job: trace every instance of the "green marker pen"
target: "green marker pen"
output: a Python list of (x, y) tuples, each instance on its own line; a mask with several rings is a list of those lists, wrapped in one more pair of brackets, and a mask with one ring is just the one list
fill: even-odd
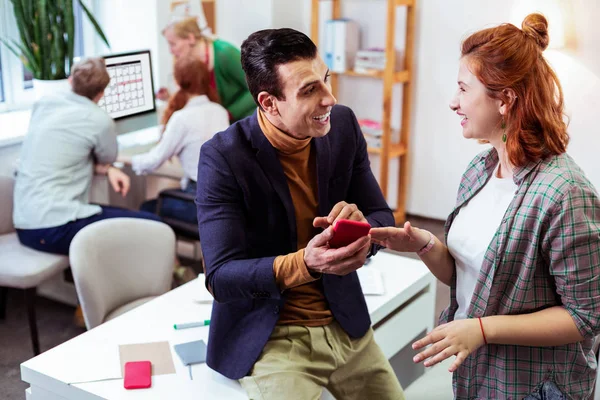
[(210, 324), (210, 320), (204, 320), (204, 321), (179, 324), (175, 324), (173, 325), (175, 330), (180, 330), (189, 328), (207, 326)]

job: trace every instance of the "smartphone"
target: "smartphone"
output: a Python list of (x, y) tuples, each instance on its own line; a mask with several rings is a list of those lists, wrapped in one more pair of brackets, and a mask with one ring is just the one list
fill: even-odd
[(343, 247), (348, 245), (360, 238), (369, 234), (371, 227), (369, 223), (344, 219), (339, 219), (334, 225), (334, 236), (329, 242), (330, 247), (335, 248)]
[(124, 389), (134, 389), (149, 388), (151, 385), (151, 361), (138, 361), (136, 362), (129, 362), (125, 363), (124, 368)]

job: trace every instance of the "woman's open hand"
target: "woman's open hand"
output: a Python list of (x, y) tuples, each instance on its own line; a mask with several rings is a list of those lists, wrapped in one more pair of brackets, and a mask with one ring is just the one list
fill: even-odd
[(412, 344), (413, 349), (418, 350), (430, 345), (432, 345), (417, 355), (412, 359), (416, 363), (424, 361), (424, 367), (430, 367), (456, 354), (456, 358), (448, 371), (452, 372), (456, 371), (468, 355), (472, 353), (484, 344), (483, 336), (478, 319), (470, 319), (456, 320), (445, 324), (439, 325), (424, 338)]
[(388, 227), (380, 228), (373, 228), (370, 230), (371, 240), (375, 243), (390, 249), (401, 252), (417, 252), (429, 242), (430, 236), (428, 231), (412, 227), (410, 222), (406, 221), (403, 228)]

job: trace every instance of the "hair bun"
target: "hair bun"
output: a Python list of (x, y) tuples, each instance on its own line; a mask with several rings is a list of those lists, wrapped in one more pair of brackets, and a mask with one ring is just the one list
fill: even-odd
[(522, 23), (522, 30), (526, 35), (534, 40), (542, 51), (543, 51), (548, 47), (550, 39), (548, 33), (548, 22), (546, 18), (541, 14), (537, 13), (533, 13), (526, 16)]

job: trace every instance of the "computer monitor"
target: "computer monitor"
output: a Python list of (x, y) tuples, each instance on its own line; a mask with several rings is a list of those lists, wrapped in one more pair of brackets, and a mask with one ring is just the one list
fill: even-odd
[(105, 90), (103, 98), (97, 103), (115, 120), (118, 133), (125, 133), (156, 125), (157, 121), (150, 50), (138, 51), (104, 56), (106, 67), (111, 79), (109, 84)]

